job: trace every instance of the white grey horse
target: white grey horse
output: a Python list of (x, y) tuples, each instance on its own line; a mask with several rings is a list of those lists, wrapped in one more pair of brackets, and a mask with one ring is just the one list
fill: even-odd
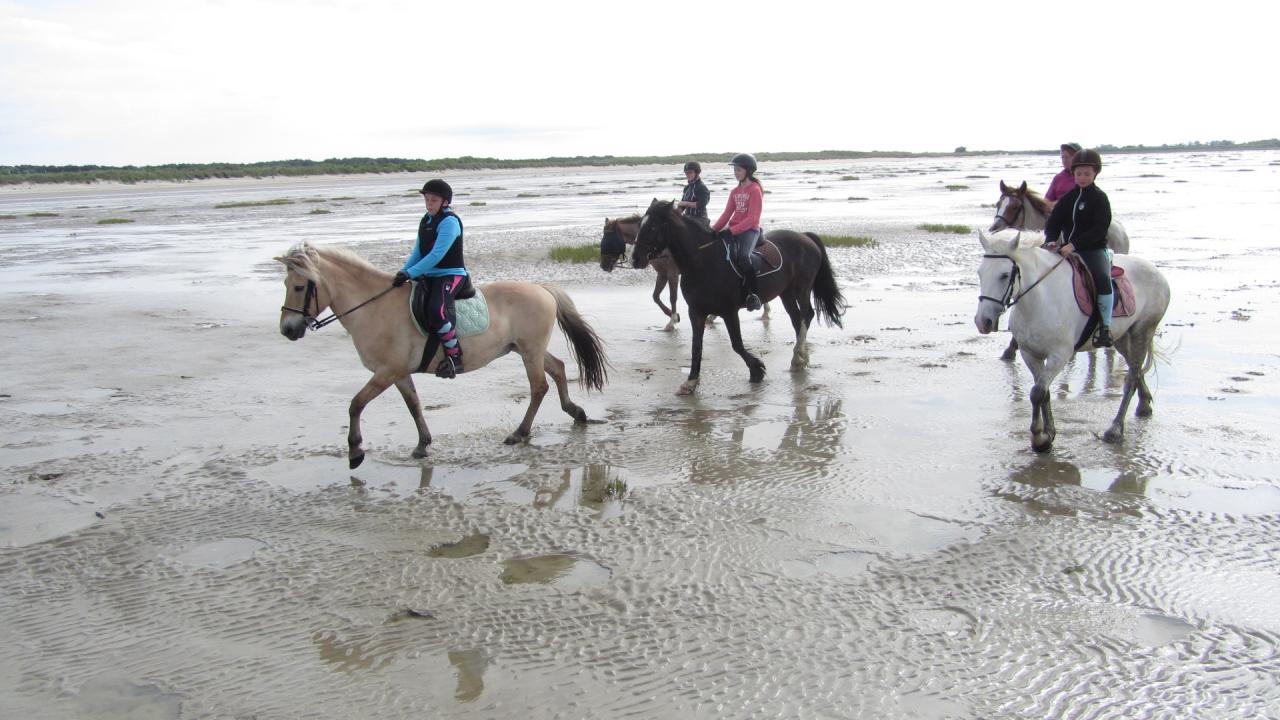
[[(1006, 309), (1010, 310), (1009, 326), (1023, 359), (1035, 378), (1030, 398), (1032, 404), (1031, 445), (1038, 453), (1051, 449), (1056, 433), (1050, 401), (1050, 385), (1076, 351), (1075, 344), (1089, 319), (1077, 309), (1070, 266), (1061, 256), (1042, 249), (1044, 234), (1006, 230), (989, 236), (979, 231), (984, 255), (978, 270), (981, 292), (974, 321), (980, 334), (995, 332), (999, 319)], [(1130, 317), (1114, 317), (1111, 328), (1115, 346), (1128, 364), (1120, 409), (1102, 439), (1113, 444), (1123, 439), (1125, 415), (1134, 393), (1138, 394), (1137, 416), (1146, 417), (1152, 413), (1152, 394), (1145, 381), (1145, 373), (1154, 361), (1154, 336), (1170, 301), (1170, 288), (1164, 276), (1149, 262), (1131, 255), (1116, 256), (1114, 264), (1124, 270), (1134, 289), (1136, 309)], [(1093, 349), (1088, 342), (1080, 350)]]

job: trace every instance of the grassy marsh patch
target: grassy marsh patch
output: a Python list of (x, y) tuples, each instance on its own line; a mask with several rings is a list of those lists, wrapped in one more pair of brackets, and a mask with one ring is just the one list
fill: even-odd
[(58, 213), (48, 212), (33, 212), (27, 214), (27, 217), (37, 218), (54, 217), (59, 217)]
[(471, 201), (467, 204), (470, 206), (486, 206), (488, 202), (484, 201), (475, 200), (477, 201)]
[(17, 215), (7, 214), (0, 214), (0, 220), (12, 220), (17, 218)]
[(114, 224), (131, 223), (136, 222), (130, 218), (121, 218), (113, 217), (111, 218), (105, 218), (97, 220), (95, 224), (103, 225)]
[(550, 260), (562, 263), (592, 263), (599, 260), (599, 247), (596, 243), (572, 246), (557, 246), (550, 249), (548, 255)]
[(526, 192), (521, 192), (516, 195), (517, 198), (533, 198), (540, 197), (542, 196), (536, 193)]
[(821, 236), (823, 244), (828, 247), (874, 247), (878, 245), (877, 241), (873, 238), (866, 236), (838, 235)]
[(310, 215), (329, 214), (332, 212), (331, 210), (322, 208), (315, 208), (306, 213)]
[(958, 224), (947, 224), (925, 223), (917, 226), (917, 229), (933, 233), (969, 234), (972, 230), (969, 226)]
[(240, 201), (221, 203), (215, 204), (214, 209), (220, 209), (270, 206), (291, 204), (295, 201), (287, 198), (278, 198), (276, 199), (261, 201)]
[(958, 191), (971, 189), (968, 185), (958, 184), (948, 184), (944, 187), (949, 191)]

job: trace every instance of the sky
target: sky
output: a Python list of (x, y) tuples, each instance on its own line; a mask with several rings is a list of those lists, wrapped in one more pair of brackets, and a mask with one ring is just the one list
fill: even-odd
[(1055, 149), (1063, 141), (1112, 145), (1255, 140), (1280, 136), (1280, 98), (1273, 85), (1276, 14), (1267, 3), (1220, 1), (930, 2), (895, 0), (865, 4), (836, 0), (530, 1), (226, 0), (0, 0), (0, 165), (136, 165), (367, 157), (438, 158), (463, 156), (529, 158), (556, 156), (860, 150), (930, 151)]

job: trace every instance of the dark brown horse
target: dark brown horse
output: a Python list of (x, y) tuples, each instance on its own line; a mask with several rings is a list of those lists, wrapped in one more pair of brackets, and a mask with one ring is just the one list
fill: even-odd
[[(743, 346), (738, 315), (746, 295), (741, 279), (728, 261), (727, 247), (719, 235), (701, 223), (682, 216), (672, 202), (654, 200), (642, 219), (633, 256), (633, 267), (642, 268), (653, 258), (668, 250), (681, 272), (681, 290), (688, 306), (694, 334), (690, 373), (677, 394), (693, 394), (699, 382), (703, 335), (707, 316), (714, 314), (722, 317), (734, 350), (743, 358), (749, 369), (751, 382), (761, 382), (765, 372), (765, 365)], [(840, 325), (846, 304), (836, 282), (823, 244), (817, 234), (775, 229), (763, 237), (776, 247), (780, 256), (779, 267), (759, 272), (757, 293), (763, 303), (779, 296), (792, 322), (796, 337), (791, 366), (793, 372), (808, 367), (807, 331), (816, 313), (830, 324)]]

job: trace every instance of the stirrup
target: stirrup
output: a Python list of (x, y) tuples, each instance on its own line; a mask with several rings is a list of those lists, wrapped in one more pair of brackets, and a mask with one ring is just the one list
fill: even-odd
[(762, 304), (758, 296), (754, 293), (751, 293), (746, 296), (745, 305), (746, 309), (751, 312), (761, 310)]
[(446, 355), (437, 366), (435, 373), (436, 376), (443, 379), (451, 379), (455, 378), (457, 374), (463, 372), (463, 369), (460, 355), (456, 359), (452, 356)]
[(1093, 345), (1096, 347), (1113, 347), (1113, 341), (1108, 326), (1100, 325), (1093, 339)]

